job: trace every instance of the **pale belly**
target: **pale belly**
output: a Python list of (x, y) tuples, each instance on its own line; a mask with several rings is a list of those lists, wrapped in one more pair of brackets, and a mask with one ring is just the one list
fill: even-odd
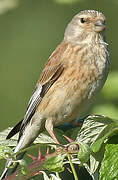
[[(54, 86), (54, 92), (52, 89), (52, 93), (46, 95), (43, 99), (43, 103), (41, 103), (39, 107), (41, 111), (40, 112), (41, 115), (44, 120), (45, 118), (45, 120), (51, 117), (53, 122), (53, 125), (56, 126), (64, 123), (67, 122), (73, 121), (75, 119), (81, 116), (81, 114), (86, 112), (87, 108), (89, 107), (91, 103), (93, 98), (96, 94), (102, 87), (104, 83), (105, 79), (103, 78), (102, 78), (99, 80), (90, 84), (86, 83), (80, 85), (82, 86), (80, 87), (82, 88), (77, 87), (78, 86), (80, 86), (77, 82), (75, 82), (76, 86), (77, 88), (76, 89), (73, 82), (73, 87), (71, 81), (69, 86), (69, 83), (67, 89), (66, 86), (58, 88), (59, 87), (55, 88)], [(43, 108), (43, 112), (42, 110)]]

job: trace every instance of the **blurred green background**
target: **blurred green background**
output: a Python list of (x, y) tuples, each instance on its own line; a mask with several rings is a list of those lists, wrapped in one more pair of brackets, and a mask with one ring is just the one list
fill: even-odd
[(103, 11), (107, 19), (107, 40), (110, 45), (111, 57), (111, 68), (109, 76), (107, 81), (103, 89), (97, 98), (94, 104), (89, 111), (89, 114), (102, 114), (107, 115), (110, 117), (118, 119), (118, 49), (117, 51), (118, 45), (118, 0), (18, 0), (0, 0), (0, 80), (1, 84), (0, 91), (0, 131), (8, 127), (16, 124), (23, 116), (25, 112), (27, 104), (37, 80), (44, 65), (51, 53), (60, 42), (63, 38), (64, 30), (66, 26), (71, 19), (76, 14), (81, 10), (88, 9), (93, 9)]

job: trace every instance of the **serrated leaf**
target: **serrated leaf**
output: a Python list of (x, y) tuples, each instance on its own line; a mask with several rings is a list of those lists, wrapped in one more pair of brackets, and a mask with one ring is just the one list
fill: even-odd
[(105, 139), (112, 135), (112, 134), (116, 134), (118, 130), (118, 120), (116, 120), (109, 118), (105, 116), (99, 115), (92, 115), (94, 116), (89, 116), (84, 122), (82, 127), (79, 133), (78, 132), (77, 140), (89, 145), (95, 153), (96, 152), (100, 149), (100, 148)]
[(98, 115), (93, 115), (95, 116), (90, 116), (86, 119), (85, 120), (81, 129), (79, 133), (78, 134), (77, 139), (78, 143), (80, 141), (90, 146), (93, 152), (95, 152), (91, 155), (90, 156), (90, 162), (85, 164), (85, 166), (88, 171), (93, 178), (93, 179), (98, 180), (99, 176), (98, 172), (99, 168), (99, 164), (100, 164), (103, 158), (103, 155), (105, 151), (104, 148), (105, 144), (105, 140), (107, 140), (109, 136), (113, 135), (118, 133), (118, 121), (107, 117), (106, 116)]
[(44, 168), (50, 171), (55, 172), (60, 172), (64, 171), (63, 162), (64, 158), (65, 157), (61, 155), (63, 154), (59, 154), (59, 155), (54, 156), (50, 158), (48, 158), (43, 166)]
[(118, 178), (118, 144), (107, 144), (106, 146), (106, 150), (104, 156), (104, 158), (101, 165), (100, 172), (100, 180), (117, 180)]

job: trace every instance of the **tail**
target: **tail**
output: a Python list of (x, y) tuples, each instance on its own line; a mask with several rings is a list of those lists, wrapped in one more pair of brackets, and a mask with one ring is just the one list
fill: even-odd
[[(9, 159), (6, 164), (5, 168), (0, 178), (0, 180), (4, 179), (5, 178), (15, 172), (16, 168), (17, 170), (18, 163), (16, 163), (16, 164), (13, 168), (9, 168), (12, 164), (12, 163)], [(9, 133), (6, 138), (7, 139), (9, 139), (20, 131), (20, 128), (23, 120), (19, 122)], [(21, 154), (20, 153), (19, 157), (16, 158), (18, 159), (22, 159), (25, 153)], [(17, 144), (15, 151), (13, 152), (17, 152), (18, 150), (17, 146), (18, 146)]]
[[(25, 128), (24, 132), (23, 133), (21, 137), (20, 135), (20, 138), (16, 147), (14, 151), (14, 153), (16, 153), (23, 149), (28, 147), (34, 140), (38, 135), (39, 133), (40, 128), (41, 127), (37, 128), (36, 124), (33, 124), (29, 123)], [(12, 161), (10, 159), (8, 163), (7, 161), (7, 164), (0, 178), (0, 180), (1, 180), (15, 172), (16, 169), (18, 165), (18, 163), (15, 164), (17, 165), (13, 168), (7, 168), (10, 167), (12, 165)], [(21, 126), (19, 124), (15, 126), (8, 136), (8, 138), (12, 137), (15, 133), (14, 130), (15, 128)], [(16, 159), (22, 159), (25, 153), (25, 152), (22, 153), (17, 155)], [(19, 131), (17, 130), (16, 130), (17, 132)]]
[[(17, 168), (19, 163), (16, 163), (14, 167), (12, 168), (8, 168), (14, 163), (10, 160), (8, 160), (6, 164), (5, 168), (0, 178), (0, 180), (1, 180), (9, 176), (15, 172)], [(22, 137), (21, 138), (16, 147), (14, 151), (14, 153), (15, 153), (24, 148), (25, 148), (25, 142), (23, 145), (24, 140), (24, 136)], [(22, 153), (18, 155), (17, 155), (16, 159), (18, 160), (22, 159), (24, 155), (26, 152), (24, 152)]]

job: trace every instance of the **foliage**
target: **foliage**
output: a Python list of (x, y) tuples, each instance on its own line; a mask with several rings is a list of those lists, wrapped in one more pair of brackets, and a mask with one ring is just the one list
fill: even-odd
[(118, 144), (107, 144), (105, 148), (105, 151), (104, 158), (101, 165), (100, 174), (100, 180), (107, 180), (109, 176), (111, 180), (112, 179), (116, 179), (118, 176)]
[[(62, 180), (59, 176), (60, 172), (63, 172), (68, 166), (69, 163), (74, 176), (75, 180), (79, 179), (74, 168), (74, 164), (78, 164), (79, 167), (85, 167), (94, 180), (104, 180), (108, 179), (110, 180), (115, 179), (118, 175), (117, 167), (118, 163), (117, 164), (118, 158), (117, 160), (118, 154), (118, 147), (117, 143), (113, 141), (114, 138), (112, 137), (114, 134), (116, 139), (118, 131), (118, 120), (112, 119), (105, 116), (97, 115), (92, 115), (94, 116), (89, 116), (85, 119), (81, 128), (76, 128), (76, 138), (72, 140), (67, 137), (68, 131), (65, 132), (66, 139), (64, 142), (62, 137), (59, 144), (55, 144), (51, 137), (45, 134), (40, 134), (38, 138), (35, 140), (33, 145), (17, 153), (18, 154), (24, 151), (34, 149), (38, 147), (46, 148), (49, 150), (46, 152), (40, 153), (39, 157), (37, 158), (31, 155), (28, 155), (34, 160), (32, 164), (28, 164), (23, 160), (19, 161), (20, 169), (22, 169), (17, 171), (12, 175), (13, 179), (17, 179), (20, 174), (20, 180), (27, 179), (33, 176), (43, 174), (44, 180)], [(15, 159), (16, 155), (12, 151), (11, 147), (15, 146), (18, 137), (16, 136), (12, 138), (8, 142), (5, 138), (7, 135), (11, 128), (9, 128), (0, 133), (0, 145), (1, 143), (0, 152), (0, 158), (2, 159), (11, 158)], [(57, 137), (63, 136), (64, 132), (56, 128), (55, 130)], [(70, 138), (74, 136), (75, 138), (75, 128), (71, 128), (71, 134)], [(68, 140), (71, 142), (67, 143), (67, 141)], [(30, 168), (30, 173), (28, 172)], [(48, 169), (48, 174), (46, 173)]]

